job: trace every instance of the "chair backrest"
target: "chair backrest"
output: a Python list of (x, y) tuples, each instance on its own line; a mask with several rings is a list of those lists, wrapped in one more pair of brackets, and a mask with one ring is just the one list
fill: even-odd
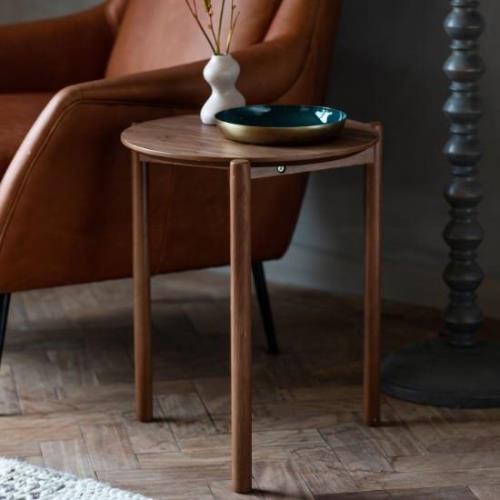
[[(3, 222), (0, 239), (0, 291), (15, 291), (125, 277), (131, 274), (130, 241), (130, 178), (126, 175), (129, 154), (119, 141), (120, 133), (131, 123), (159, 118), (173, 112), (167, 105), (150, 106), (139, 103), (134, 107), (116, 100), (113, 107), (78, 99), (78, 105), (59, 108), (68, 92), (64, 92), (46, 109), (29, 134), (0, 184), (0, 218)], [(280, 102), (301, 103), (321, 100), (335, 37), (340, 0), (238, 0), (244, 13), (235, 40), (236, 49), (264, 40), (269, 43), (266, 50), (247, 51), (256, 56), (255, 67), (242, 66), (242, 81), (246, 75), (251, 84), (265, 89), (286, 73), (286, 83), (268, 98)], [(223, 265), (228, 262), (228, 186), (226, 172), (215, 169), (182, 169), (164, 165), (151, 171), (150, 193), (151, 267), (157, 273)], [(183, 0), (108, 0), (105, 5), (110, 28), (117, 33), (113, 54), (109, 61), (109, 75), (119, 75), (179, 64), (209, 56), (207, 47), (185, 9)], [(290, 175), (255, 182), (252, 195), (254, 228), (252, 237), (256, 260), (276, 259), (284, 254), (292, 236), (306, 184), (306, 176)], [(51, 196), (55, 178), (62, 187), (58, 196)], [(82, 265), (61, 265), (76, 262)]]
[[(107, 69), (107, 76), (116, 76), (174, 66), (210, 57), (210, 48), (190, 14), (184, 0), (128, 0), (116, 41)], [(236, 0), (241, 13), (231, 48), (236, 50), (263, 41), (283, 0)], [(221, 0), (214, 0), (215, 11), (217, 13)], [(201, 0), (197, 0), (200, 15), (203, 15)], [(224, 33), (227, 33), (227, 24), (224, 28)], [(203, 16), (206, 25), (207, 17)], [(231, 3), (227, 0), (226, 5)]]
[[(296, 61), (288, 61), (291, 73), (295, 75), (295, 84), (277, 101), (285, 103), (318, 103), (323, 101), (327, 82), (328, 71), (340, 14), (341, 0), (235, 0), (241, 13), (232, 46), (235, 51), (263, 41), (276, 41), (278, 46), (286, 39), (307, 56)], [(209, 47), (187, 9), (184, 0), (107, 0), (108, 16), (117, 33), (116, 41), (109, 60), (106, 75), (111, 77), (170, 67), (205, 59), (210, 56)], [(213, 0), (216, 10), (222, 0)], [(196, 0), (201, 11), (203, 0)], [(263, 80), (273, 75), (262, 75)], [(251, 101), (251, 95), (246, 98)], [(283, 64), (283, 60), (276, 63)]]

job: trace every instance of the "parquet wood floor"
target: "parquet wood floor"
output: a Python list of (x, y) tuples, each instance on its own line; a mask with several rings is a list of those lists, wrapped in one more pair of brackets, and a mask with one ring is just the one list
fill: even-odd
[[(134, 421), (131, 346), (131, 280), (16, 294), (13, 299), (5, 356), (0, 371), (0, 456), (15, 457), (100, 480), (159, 499), (233, 499), (246, 497), (231, 494), (229, 478), (228, 363), (228, 302), (226, 277), (208, 271), (163, 277), (154, 279), (155, 423), (141, 424)], [(500, 499), (500, 410), (476, 411), (440, 410), (383, 398), (383, 427), (369, 430), (361, 424), (361, 301), (283, 287), (271, 287), (282, 356), (268, 357), (259, 318), (255, 313), (254, 372), (254, 478), (257, 489), (249, 499), (315, 498), (325, 500)], [(432, 335), (439, 325), (439, 312), (418, 307), (384, 304), (385, 351), (412, 340)], [(499, 324), (491, 322), (488, 329), (500, 333)]]

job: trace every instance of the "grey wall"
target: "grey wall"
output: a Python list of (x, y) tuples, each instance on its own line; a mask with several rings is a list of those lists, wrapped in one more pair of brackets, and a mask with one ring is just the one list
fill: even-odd
[[(448, 178), (448, 166), (440, 151), (447, 137), (447, 123), (440, 110), (447, 95), (447, 83), (440, 68), (448, 53), (448, 40), (440, 26), (449, 6), (447, 0), (344, 0), (344, 11), (331, 78), (328, 103), (345, 109), (354, 118), (361, 120), (382, 120), (386, 126), (384, 285), (385, 298), (441, 306), (446, 299), (440, 276), (447, 259), (447, 250), (441, 238), (441, 231), (447, 220), (447, 207), (441, 195)], [(312, 177), (293, 244), (285, 259), (268, 267), (271, 279), (325, 289), (356, 294), (362, 290), (362, 177), (360, 171), (351, 171), (319, 174)], [(500, 74), (498, 59), (500, 35), (494, 24), (500, 17), (500, 4), (495, 0), (483, 0), (482, 9), (491, 26), (482, 40), (482, 52), (490, 68), (483, 85), (483, 95), (487, 109), (482, 132), (486, 153), (481, 169), (486, 195), (481, 208), (481, 218), (487, 236), (480, 253), (480, 260), (488, 276), (480, 294), (481, 302), (488, 313), (500, 316), (500, 237), (498, 229), (500, 218), (500, 149), (496, 135), (500, 104), (496, 89)], [(57, 14), (99, 2), (94, 0), (1, 0), (0, 5), (0, 22)]]
[[(443, 307), (447, 292), (441, 281), (441, 274), (447, 259), (447, 248), (442, 241), (441, 232), (448, 219), (448, 208), (441, 194), (448, 179), (448, 165), (440, 151), (447, 138), (447, 122), (440, 111), (447, 94), (448, 82), (440, 70), (448, 53), (449, 40), (442, 30), (442, 22), (448, 10), (448, 2), (444, 0), (345, 0), (342, 24), (332, 71), (328, 103), (346, 109), (353, 118), (364, 120), (384, 121), (386, 134), (385, 193), (384, 296), (388, 298)], [(361, 291), (362, 225), (362, 178), (359, 171), (317, 174), (312, 178), (293, 246), (285, 260), (272, 266), (272, 278), (356, 294)], [(500, 116), (498, 85), (500, 74), (498, 59), (500, 33), (496, 24), (500, 16), (500, 3), (496, 0), (482, 0), (482, 10), (490, 25), (482, 40), (482, 52), (489, 69), (482, 86), (486, 110), (481, 133), (487, 153), (481, 166), (481, 175), (485, 188), (485, 199), (481, 206), (481, 221), (487, 233), (480, 252), (480, 261), (488, 276), (480, 292), (480, 301), (489, 314), (500, 316), (500, 138), (497, 123)]]

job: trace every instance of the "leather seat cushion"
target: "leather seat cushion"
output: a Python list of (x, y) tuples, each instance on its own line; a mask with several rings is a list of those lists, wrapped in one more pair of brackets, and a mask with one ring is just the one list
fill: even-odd
[(41, 112), (52, 97), (53, 93), (39, 93), (35, 94), (0, 94), (0, 108), (1, 112), (0, 123), (0, 177), (4, 177), (3, 176), (22, 141)]

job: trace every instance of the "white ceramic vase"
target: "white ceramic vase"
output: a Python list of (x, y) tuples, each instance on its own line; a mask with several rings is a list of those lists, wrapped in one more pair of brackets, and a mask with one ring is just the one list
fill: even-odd
[(246, 104), (245, 98), (237, 89), (235, 85), (240, 73), (240, 67), (237, 61), (230, 55), (213, 55), (204, 69), (203, 76), (212, 89), (212, 93), (210, 97), (203, 106), (200, 115), (202, 123), (209, 125), (215, 125), (215, 115), (219, 112), (230, 108), (242, 106)]

